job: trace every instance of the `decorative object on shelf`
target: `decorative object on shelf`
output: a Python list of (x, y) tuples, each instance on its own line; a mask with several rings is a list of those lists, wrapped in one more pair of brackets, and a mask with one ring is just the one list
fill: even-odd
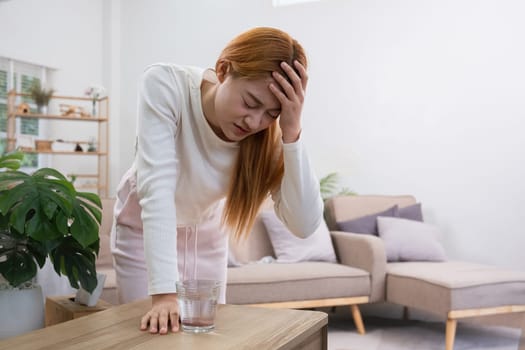
[(38, 109), (38, 112), (42, 114), (47, 114), (47, 107), (50, 100), (55, 90), (51, 88), (47, 89), (42, 86), (39, 80), (35, 80), (32, 85), (30, 89), (30, 93)]
[(77, 143), (74, 150), (76, 152), (82, 152), (84, 151), (80, 144), (78, 143)]
[[(24, 154), (19, 151), (12, 153), (8, 153), (0, 157), (0, 248), (0, 304), (7, 299), (13, 314), (17, 318), (27, 314), (29, 319), (40, 319), (43, 327), (43, 302), (42, 290), (33, 282), (37, 274), (38, 267), (42, 268), (49, 257), (57, 274), (66, 276), (73, 288), (83, 288), (89, 292), (93, 292), (98, 284), (95, 261), (99, 248), (99, 227), (102, 217), (102, 204), (98, 195), (86, 192), (77, 192), (71, 183), (57, 170), (50, 168), (39, 169), (30, 175), (19, 171)], [(29, 298), (40, 303), (28, 310), (28, 301), (18, 306), (14, 305), (13, 294), (36, 289), (38, 294)], [(37, 312), (36, 316), (28, 311)]]
[(96, 146), (96, 142), (94, 137), (91, 137), (88, 143), (88, 147), (87, 151), (90, 152), (95, 152), (97, 151)]
[(26, 114), (30, 113), (30, 108), (29, 104), (25, 103), (22, 103), (17, 106), (17, 114)]
[(88, 118), (92, 116), (82, 107), (68, 104), (59, 104), (59, 108), (61, 115), (66, 116), (77, 117)]
[(16, 138), (17, 142), (16, 143), (17, 148), (23, 151), (34, 151), (35, 147), (35, 140), (33, 135), (22, 134), (18, 134)]
[(53, 141), (51, 140), (36, 140), (35, 143), (37, 152), (38, 151), (45, 151), (47, 152), (52, 151), (52, 145)]
[(96, 104), (97, 100), (102, 97), (105, 96), (106, 91), (104, 87), (100, 85), (93, 85), (89, 87), (85, 90), (85, 95), (89, 96), (92, 100), (92, 116), (96, 116), (97, 115)]

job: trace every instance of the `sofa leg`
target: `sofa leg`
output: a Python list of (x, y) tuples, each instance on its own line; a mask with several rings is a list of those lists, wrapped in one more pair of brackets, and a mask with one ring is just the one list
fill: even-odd
[(448, 318), (446, 322), (446, 340), (445, 338), (446, 344), (446, 350), (453, 350), (454, 343), (457, 324), (457, 320), (455, 319)]
[(356, 327), (359, 334), (363, 335), (365, 334), (365, 330), (360, 311), (358, 305), (351, 305), (351, 310), (353, 319)]
[(410, 320), (410, 312), (408, 307), (406, 306), (404, 306), (403, 309), (403, 315), (402, 317), (404, 321), (406, 321)]

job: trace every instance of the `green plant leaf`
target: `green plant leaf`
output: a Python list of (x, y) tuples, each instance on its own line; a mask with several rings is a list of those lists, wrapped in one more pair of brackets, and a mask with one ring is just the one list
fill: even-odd
[(11, 226), (15, 228), (19, 232), (26, 234), (26, 227), (28, 219), (33, 216), (37, 209), (36, 205), (39, 204), (31, 198), (27, 197), (29, 200), (21, 202), (15, 207), (11, 208), (10, 222)]
[(17, 251), (6, 261), (0, 263), (0, 274), (8, 281), (10, 285), (15, 287), (25, 282), (29, 281), (36, 275), (37, 271), (37, 267), (32, 255), (29, 251)]
[(102, 203), (99, 196), (93, 193), (89, 192), (77, 192), (77, 197), (84, 199), (95, 204), (98, 208), (102, 209)]
[(59, 274), (63, 274), (67, 276), (72, 287), (77, 288), (81, 285), (86, 291), (91, 292), (95, 289), (97, 282), (95, 260), (95, 255), (92, 250), (83, 248), (76, 240), (71, 237), (66, 237), (62, 243), (54, 250), (50, 254), (55, 271)]
[(79, 200), (75, 205), (73, 209), (73, 215), (75, 219), (71, 225), (70, 229), (72, 235), (83, 247), (87, 247), (94, 242), (99, 239), (98, 232), (98, 224), (89, 213), (85, 211), (79, 203), (81, 202)]
[(99, 197), (93, 193), (79, 192), (77, 195), (78, 197), (83, 198), (89, 199), (89, 200), (96, 205), (94, 205), (88, 202), (89, 201), (81, 200), (79, 201), (81, 206), (88, 210), (94, 217), (98, 224), (101, 224), (102, 216), (102, 204)]
[(31, 238), (28, 238), (27, 243), (27, 247), (35, 259), (39, 267), (43, 268), (47, 258), (48, 254), (51, 250), (55, 248), (54, 244), (47, 242), (40, 242), (36, 241)]
[(20, 168), (22, 160), (23, 160), (24, 156), (23, 152), (19, 151), (15, 151), (15, 152), (4, 154), (4, 155), (0, 157), (0, 168), (4, 168), (16, 170)]
[(6, 171), (0, 172), (0, 191), (4, 191), (9, 190), (25, 180), (31, 176), (22, 172), (11, 170), (13, 171)]
[(56, 214), (55, 223), (56, 221), (57, 230), (64, 236), (65, 236), (70, 233), (68, 220), (69, 222), (69, 217), (65, 215), (63, 211), (58, 211)]
[[(54, 169), (50, 168), (40, 168), (33, 173), (32, 177), (39, 178), (49, 178), (49, 177), (58, 179), (63, 181), (68, 184), (69, 184), (69, 182), (65, 176), (58, 171)], [(74, 187), (70, 186), (71, 190), (74, 191)]]
[(53, 240), (58, 239), (63, 236), (59, 229), (56, 226), (56, 224), (48, 219), (43, 211), (40, 207), (37, 207), (32, 216), (26, 223), (26, 231), (29, 237), (42, 242), (48, 240)]
[(337, 173), (334, 172), (327, 175), (320, 179), (320, 190), (322, 199), (325, 201), (330, 198), (337, 195), (355, 195), (356, 193), (351, 191), (347, 188), (340, 188), (339, 182), (339, 178)]

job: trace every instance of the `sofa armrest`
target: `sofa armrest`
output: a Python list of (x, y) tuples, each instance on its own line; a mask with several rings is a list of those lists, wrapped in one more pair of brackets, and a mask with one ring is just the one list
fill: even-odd
[(331, 235), (335, 250), (340, 263), (349, 266), (362, 269), (370, 273), (371, 287), (370, 302), (384, 301), (385, 297), (386, 267), (386, 255), (383, 242), (380, 238), (376, 236), (338, 231), (331, 231)]

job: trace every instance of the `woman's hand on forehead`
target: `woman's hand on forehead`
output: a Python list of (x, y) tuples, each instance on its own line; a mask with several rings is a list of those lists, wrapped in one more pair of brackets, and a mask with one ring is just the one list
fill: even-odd
[(270, 89), (281, 104), (280, 125), (284, 143), (291, 143), (298, 140), (301, 130), (301, 116), (302, 110), (308, 78), (306, 70), (299, 61), (296, 60), (293, 62), (295, 69), (285, 62), (281, 62), (281, 67), (288, 77), (289, 81), (281, 74), (273, 71), (272, 75), (276, 82), (280, 85), (281, 89), (273, 83), (270, 83)]

